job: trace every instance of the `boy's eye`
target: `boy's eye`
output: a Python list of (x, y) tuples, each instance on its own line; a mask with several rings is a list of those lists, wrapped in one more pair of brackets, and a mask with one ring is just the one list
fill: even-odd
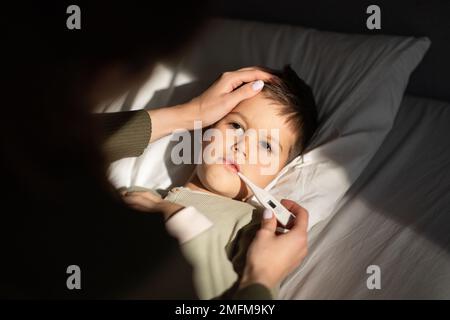
[(272, 147), (271, 147), (270, 143), (266, 142), (261, 142), (262, 147), (266, 149), (270, 152), (272, 151)]
[(235, 122), (231, 122), (230, 124), (234, 129), (238, 129), (241, 128), (240, 124)]
[(244, 130), (243, 127), (238, 123), (236, 122), (230, 122), (231, 127), (236, 130), (240, 130), (243, 134)]

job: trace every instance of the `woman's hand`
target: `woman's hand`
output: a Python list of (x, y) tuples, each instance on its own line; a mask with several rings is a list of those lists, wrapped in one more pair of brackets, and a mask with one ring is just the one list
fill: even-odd
[(129, 192), (123, 193), (123, 200), (131, 207), (137, 210), (145, 212), (162, 213), (166, 221), (168, 219), (175, 213), (184, 208), (184, 207), (174, 203), (164, 200), (160, 197), (147, 191), (143, 192)]
[(188, 107), (192, 110), (194, 118), (203, 122), (203, 126), (208, 126), (215, 123), (226, 115), (242, 101), (256, 95), (264, 87), (264, 80), (270, 79), (272, 75), (255, 68), (251, 67), (231, 72), (225, 72), (204, 92), (199, 96), (193, 99), (188, 103)]
[(154, 141), (172, 132), (177, 129), (183, 129), (192, 130), (194, 127), (194, 121), (201, 121), (203, 127), (211, 125), (221, 119), (242, 101), (254, 96), (262, 90), (265, 80), (271, 79), (272, 75), (254, 67), (250, 67), (231, 72), (224, 72), (207, 90), (197, 97), (186, 103), (172, 107), (150, 110), (148, 111), (152, 121), (152, 133), (150, 142)]
[(293, 226), (287, 234), (276, 234), (277, 223), (276, 219), (270, 210), (265, 210), (262, 224), (248, 250), (246, 264), (240, 284), (241, 288), (254, 283), (259, 283), (264, 285), (269, 288), (273, 288), (291, 272), (298, 266), (307, 254), (307, 238), (308, 212), (302, 207), (293, 201), (285, 199), (280, 202), (296, 216)]

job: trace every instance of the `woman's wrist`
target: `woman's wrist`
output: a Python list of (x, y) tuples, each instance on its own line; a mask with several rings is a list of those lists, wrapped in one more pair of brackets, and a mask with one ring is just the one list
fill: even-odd
[(185, 208), (184, 207), (175, 203), (169, 202), (171, 201), (162, 200), (159, 204), (158, 202), (157, 209), (163, 214), (164, 218), (165, 222), (166, 221), (175, 214), (181, 210)]
[(259, 284), (263, 285), (269, 289), (275, 288), (276, 284), (267, 276), (265, 276), (263, 272), (259, 272), (247, 266), (244, 270), (244, 271), (239, 283), (239, 289), (241, 289), (253, 284)]
[(151, 119), (152, 125), (152, 132), (150, 142), (156, 141), (160, 138), (170, 134), (178, 129), (193, 130), (195, 120), (199, 120), (198, 108), (193, 100), (186, 103), (170, 107), (166, 107), (147, 111)]

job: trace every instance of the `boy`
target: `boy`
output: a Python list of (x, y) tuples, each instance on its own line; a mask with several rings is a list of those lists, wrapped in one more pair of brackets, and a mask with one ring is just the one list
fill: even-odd
[[(172, 189), (164, 199), (149, 192), (134, 192), (130, 189), (124, 198), (132, 206), (145, 211), (158, 210), (163, 212), (173, 233), (178, 234), (183, 252), (194, 267), (194, 280), (201, 298), (212, 298), (222, 293), (233, 285), (241, 274), (245, 260), (246, 250), (258, 227), (261, 216), (260, 210), (246, 202), (252, 195), (252, 191), (239, 179), (238, 170), (262, 189), (269, 184), (287, 163), (303, 152), (317, 127), (317, 112), (312, 90), (296, 74), (290, 67), (286, 66), (283, 70), (278, 71), (261, 68), (275, 76), (266, 82), (261, 94), (242, 102), (222, 119), (211, 127), (227, 139), (212, 139), (204, 142), (205, 147), (215, 150), (198, 165), (190, 180), (182, 187)], [(184, 208), (190, 208), (202, 214), (205, 218), (185, 222), (177, 221), (176, 212)], [(192, 224), (204, 232), (191, 233)], [(273, 131), (277, 134), (262, 134)]]

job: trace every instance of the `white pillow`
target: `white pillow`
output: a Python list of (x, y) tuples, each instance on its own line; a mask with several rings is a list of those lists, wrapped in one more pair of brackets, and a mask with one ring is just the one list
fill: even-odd
[[(335, 205), (366, 166), (391, 128), (410, 74), (421, 60), (431, 42), (426, 38), (347, 34), (320, 31), (293, 26), (234, 20), (215, 19), (201, 36), (179, 61), (158, 65), (150, 79), (135, 96), (120, 100), (114, 105), (109, 106), (105, 111), (115, 111), (165, 106), (185, 102), (208, 87), (221, 73), (247, 66), (262, 65), (278, 69), (288, 63), (313, 89), (318, 107), (320, 126), (313, 138), (309, 151), (289, 164), (267, 188), (278, 198), (288, 198), (296, 200), (310, 212), (309, 228), (332, 213)], [(186, 182), (194, 166), (176, 166), (170, 160), (170, 135), (150, 145), (141, 157), (118, 160), (111, 165), (111, 179), (117, 187), (137, 185), (155, 189), (166, 189)]]

